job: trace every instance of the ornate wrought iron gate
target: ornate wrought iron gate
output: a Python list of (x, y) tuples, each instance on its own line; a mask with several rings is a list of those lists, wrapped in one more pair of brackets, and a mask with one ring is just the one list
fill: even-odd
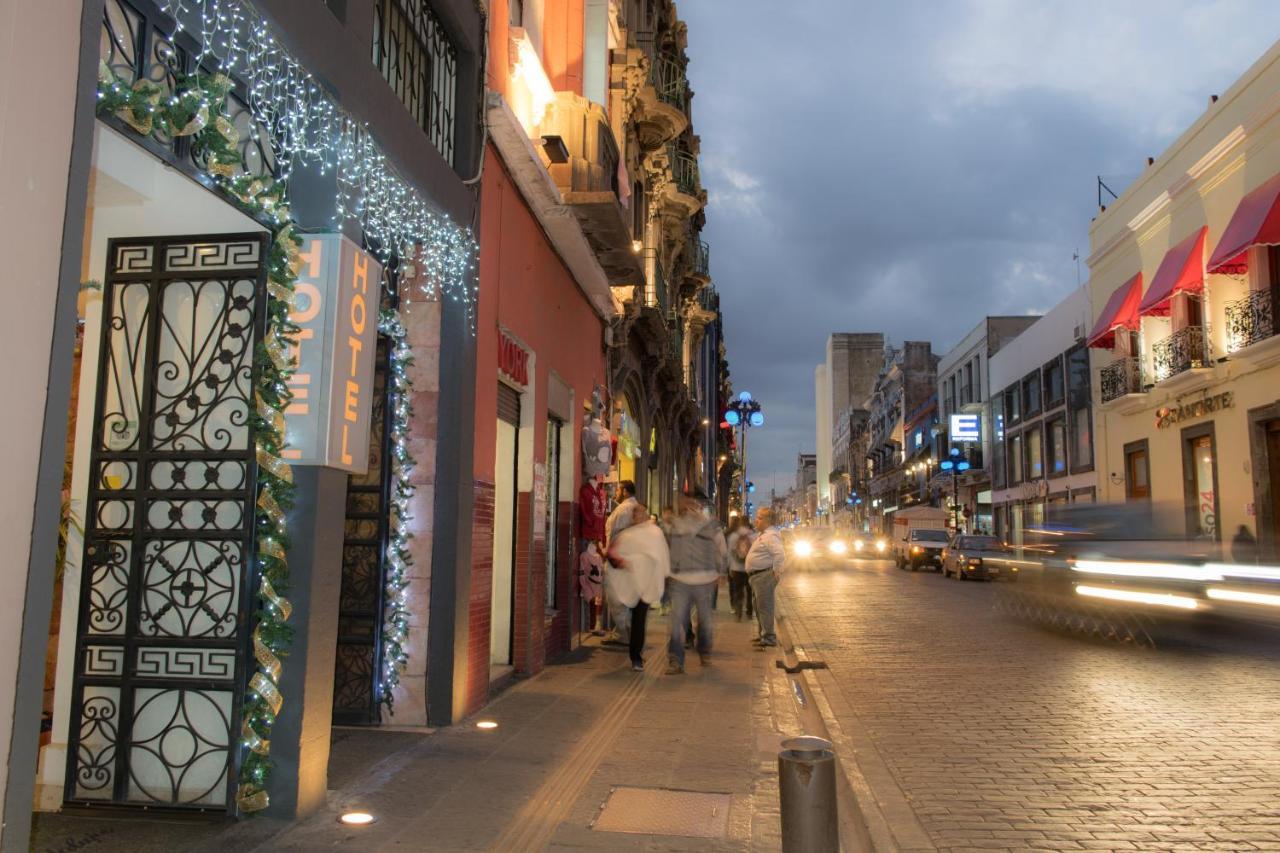
[(225, 810), (230, 805), (253, 594), (253, 532), (257, 474), (250, 420), (254, 397), (254, 352), (265, 323), (265, 233), (123, 239), (109, 242), (88, 493), (65, 799), (69, 801)]
[(333, 722), (354, 725), (373, 725), (380, 722), (380, 684), (384, 591), (391, 483), (389, 459), (388, 398), (389, 347), (386, 338), (379, 335), (370, 430), (369, 467), (365, 475), (350, 475), (348, 482), (334, 687)]

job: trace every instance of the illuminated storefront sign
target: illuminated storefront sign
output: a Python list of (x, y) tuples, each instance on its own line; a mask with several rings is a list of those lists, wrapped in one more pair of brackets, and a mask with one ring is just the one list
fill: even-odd
[(949, 436), (952, 441), (965, 442), (976, 442), (981, 440), (981, 429), (980, 416), (976, 414), (951, 414), (949, 422)]
[(285, 412), (288, 448), (281, 454), (293, 464), (326, 466), (356, 473), (367, 471), (369, 434), (382, 266), (348, 239), (338, 234), (306, 236), (303, 241), (292, 321), (300, 327), (293, 350), (299, 367), (289, 383), (295, 399)]
[(1202, 417), (1224, 409), (1230, 408), (1234, 406), (1233, 392), (1227, 391), (1198, 400), (1172, 407), (1163, 407), (1156, 410), (1156, 427), (1163, 429), (1183, 421)]
[(523, 388), (527, 386), (529, 379), (528, 374), (529, 352), (504, 333), (500, 333), (498, 339), (498, 371)]

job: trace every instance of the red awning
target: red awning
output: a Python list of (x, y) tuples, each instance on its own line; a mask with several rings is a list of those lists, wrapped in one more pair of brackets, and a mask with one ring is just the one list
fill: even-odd
[(1280, 198), (1280, 173), (1244, 196), (1238, 205), (1207, 265), (1208, 273), (1228, 272), (1243, 272), (1247, 270), (1247, 250), (1258, 245), (1280, 245), (1280, 207), (1277, 203)]
[(1203, 256), (1206, 227), (1201, 227), (1198, 231), (1180, 242), (1166, 253), (1140, 305), (1139, 313), (1144, 316), (1164, 316), (1169, 313), (1171, 297), (1178, 292), (1198, 293), (1203, 289), (1204, 279)]
[(1116, 290), (1109, 299), (1089, 337), (1088, 342), (1089, 347), (1110, 348), (1114, 345), (1114, 330), (1121, 327), (1137, 330), (1139, 317), (1138, 308), (1142, 293), (1142, 274), (1138, 273), (1125, 284)]

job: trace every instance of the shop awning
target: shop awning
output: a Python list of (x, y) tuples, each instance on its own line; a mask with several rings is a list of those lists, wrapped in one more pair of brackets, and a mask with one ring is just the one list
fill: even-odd
[(1202, 227), (1194, 233), (1170, 249), (1164, 257), (1146, 294), (1140, 304), (1139, 313), (1144, 316), (1164, 316), (1169, 314), (1171, 297), (1177, 292), (1198, 293), (1203, 289), (1204, 277), (1203, 256), (1206, 227)]
[(1280, 184), (1279, 173), (1243, 197), (1232, 216), (1207, 265), (1207, 272), (1212, 273), (1226, 272), (1241, 273), (1247, 270), (1247, 251), (1256, 245), (1280, 245)]
[(1111, 295), (1088, 339), (1088, 347), (1111, 348), (1114, 344), (1114, 332), (1116, 328), (1138, 329), (1138, 308), (1142, 293), (1142, 274), (1138, 273)]

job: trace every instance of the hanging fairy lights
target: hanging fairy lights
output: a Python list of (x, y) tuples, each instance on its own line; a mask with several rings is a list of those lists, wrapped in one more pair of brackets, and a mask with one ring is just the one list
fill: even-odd
[[(287, 181), (299, 163), (336, 173), (335, 226), (355, 220), (385, 263), (395, 257), (406, 277), (427, 296), (461, 302), (474, 324), (476, 245), (471, 232), (433, 210), (420, 193), (395, 171), (365, 125), (340, 109), (299, 62), (280, 46), (266, 22), (243, 0), (162, 0), (163, 8), (178, 21), (198, 18), (200, 49), (198, 69), (209, 56), (217, 60), (219, 72), (178, 76), (170, 90), (144, 78), (129, 84), (100, 63), (97, 111), (118, 118), (140, 135), (164, 138), (191, 136), (193, 148), (217, 184), (246, 212), (273, 227), (274, 237), (268, 260), (267, 326), (255, 358), (256, 383), (254, 429), (260, 486), (255, 516), (260, 605), (253, 630), (254, 669), (242, 707), (239, 738), (245, 751), (236, 796), (238, 808), (251, 814), (269, 805), (270, 735), (285, 700), (279, 689), (283, 656), (292, 635), (287, 623), (292, 609), (287, 599), (289, 538), (286, 515), (293, 498), (292, 471), (280, 456), (284, 446), (283, 412), (291, 398), (287, 382), (294, 368), (288, 346), (296, 327), (289, 321), (300, 243), (287, 201)], [(379, 321), (390, 345), (392, 491), (388, 545), (380, 696), (388, 705), (407, 661), (408, 614), (405, 595), (412, 558), (408, 546), (413, 459), (407, 448), (411, 384), (408, 373), (413, 358), (398, 311), (388, 311)], [(246, 82), (255, 142), (261, 126), (269, 135), (278, 177), (245, 175), (238, 130), (229, 118), (227, 101), (232, 88), (230, 73)]]
[(223, 71), (245, 81), (251, 115), (269, 132), (280, 178), (286, 182), (297, 165), (313, 164), (323, 173), (335, 170), (337, 187), (334, 203), (334, 226), (350, 221), (358, 222), (384, 264), (394, 257), (417, 269), (416, 285), (427, 295), (462, 303), (473, 322), (476, 287), (473, 274), (476, 244), (470, 229), (458, 225), (437, 211), (390, 163), (366, 124), (340, 108), (305, 68), (279, 42), (268, 23), (245, 0), (162, 0), (162, 8), (183, 27), (187, 21), (198, 34), (202, 59), (215, 58)]
[(416, 463), (408, 448), (408, 429), (412, 414), (410, 394), (412, 388), (408, 373), (414, 361), (405, 330), (398, 311), (386, 310), (380, 316), (379, 331), (388, 341), (389, 416), (387, 423), (392, 484), (390, 499), (384, 582), (384, 613), (382, 631), (381, 668), (379, 675), (379, 699), (390, 710), (393, 705), (393, 692), (408, 661), (407, 645), (409, 618), (407, 603), (408, 572), (413, 563), (409, 545), (410, 499), (414, 491), (409, 477)]

